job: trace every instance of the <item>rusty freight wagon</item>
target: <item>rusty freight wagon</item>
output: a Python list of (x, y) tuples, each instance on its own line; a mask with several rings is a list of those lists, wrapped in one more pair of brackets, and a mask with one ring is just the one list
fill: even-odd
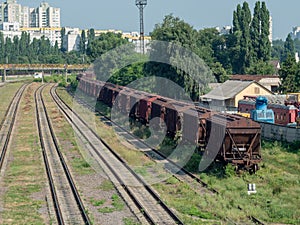
[[(79, 84), (78, 88), (87, 93), (94, 95), (101, 90), (97, 100), (101, 101), (111, 107), (116, 107), (126, 115), (147, 124), (152, 118), (160, 118), (161, 123), (165, 124), (167, 131), (167, 135), (174, 137), (177, 132), (182, 133), (182, 140), (191, 142), (197, 144), (205, 153), (217, 152), (216, 159), (224, 162), (233, 164), (238, 168), (244, 168), (255, 172), (258, 168), (258, 164), (262, 161), (260, 149), (261, 145), (261, 128), (259, 124), (246, 117), (216, 112), (190, 104), (172, 99), (116, 85), (99, 81), (91, 80), (82, 76)], [(93, 91), (89, 89), (98, 89)]]

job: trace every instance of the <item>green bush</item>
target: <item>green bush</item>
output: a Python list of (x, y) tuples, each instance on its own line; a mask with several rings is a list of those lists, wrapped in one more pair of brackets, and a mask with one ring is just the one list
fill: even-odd
[(42, 82), (42, 78), (36, 78), (32, 81), (35, 82)]
[(61, 87), (66, 87), (67, 85), (68, 84), (64, 81), (60, 81), (62, 82), (59, 82), (58, 86)]

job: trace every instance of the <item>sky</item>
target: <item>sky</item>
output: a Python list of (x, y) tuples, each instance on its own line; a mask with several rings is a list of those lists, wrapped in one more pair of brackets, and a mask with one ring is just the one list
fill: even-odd
[[(84, 1), (70, 0), (46, 0), (51, 6), (61, 8), (61, 26), (76, 27), (83, 29), (93, 28), (96, 29), (112, 29), (121, 30), (125, 32), (134, 31), (139, 31), (139, 13), (138, 9), (135, 5), (135, 0), (88, 0)], [(156, 24), (161, 23), (165, 16), (171, 14), (182, 19), (191, 25), (197, 30), (212, 27), (222, 27), (226, 25), (232, 25), (232, 15), (238, 4), (242, 4), (245, 0), (165, 0), (148, 0), (148, 4), (144, 10), (145, 32), (147, 34), (153, 30)], [(273, 19), (273, 39), (285, 39), (295, 26), (300, 26), (300, 0), (288, 0), (284, 1), (278, 0), (267, 0), (265, 1)], [(17, 0), (18, 3), (25, 6), (38, 7), (42, 0)], [(256, 0), (248, 0), (251, 10), (253, 11)]]

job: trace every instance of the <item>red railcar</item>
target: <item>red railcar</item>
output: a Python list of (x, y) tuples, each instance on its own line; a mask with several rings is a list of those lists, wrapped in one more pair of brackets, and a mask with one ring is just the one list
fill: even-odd
[(156, 117), (161, 119), (159, 120), (165, 124), (168, 136), (173, 136), (178, 132), (182, 132), (182, 140), (198, 144), (208, 155), (217, 150), (217, 159), (236, 165), (238, 167), (242, 167), (256, 171), (258, 168), (258, 164), (261, 160), (260, 146), (261, 140), (260, 134), (261, 130), (260, 125), (248, 118), (238, 116), (215, 112), (183, 102), (143, 92), (113, 84), (96, 81), (81, 77), (79, 87), (82, 91), (95, 96), (101, 101), (111, 107), (115, 107), (123, 113), (133, 118), (137, 119), (148, 124), (150, 120)]

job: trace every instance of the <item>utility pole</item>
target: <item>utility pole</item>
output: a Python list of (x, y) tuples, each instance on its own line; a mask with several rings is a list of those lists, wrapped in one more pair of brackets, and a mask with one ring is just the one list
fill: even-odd
[(144, 37), (144, 21), (143, 14), (144, 8), (145, 8), (147, 4), (147, 0), (136, 0), (136, 5), (139, 9), (140, 13), (140, 49), (141, 53), (145, 54)]

